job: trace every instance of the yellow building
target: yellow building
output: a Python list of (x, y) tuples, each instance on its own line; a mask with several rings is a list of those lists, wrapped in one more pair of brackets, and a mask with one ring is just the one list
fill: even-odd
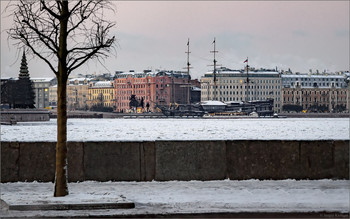
[(95, 83), (91, 82), (89, 85), (88, 94), (89, 98), (88, 105), (90, 109), (93, 106), (114, 107), (114, 91), (113, 82), (109, 81), (100, 81)]
[(49, 105), (54, 107), (57, 106), (57, 85), (52, 85), (54, 86), (50, 86), (49, 89)]
[(70, 110), (87, 110), (88, 108), (88, 83), (90, 79), (86, 78), (72, 78), (74, 79), (69, 79), (67, 82), (67, 109)]
[(76, 85), (72, 84), (69, 84), (67, 87), (67, 109), (70, 110), (87, 110), (88, 106), (88, 85), (80, 84)]

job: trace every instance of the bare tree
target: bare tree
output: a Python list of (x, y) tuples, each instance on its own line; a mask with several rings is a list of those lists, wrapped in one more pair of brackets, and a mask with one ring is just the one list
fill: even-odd
[(109, 35), (110, 30), (115, 26), (115, 23), (105, 19), (104, 14), (107, 10), (114, 12), (111, 2), (103, 0), (81, 0), (77, 1), (59, 0), (51, 1), (39, 0), (21, 0), (10, 3), (7, 9), (12, 8), (14, 20), (13, 26), (8, 30), (9, 38), (15, 40), (15, 45), (19, 47), (24, 47), (45, 62), (55, 74), (57, 78), (58, 84), (57, 94), (58, 98), (57, 115), (57, 135), (56, 158), (55, 187), (54, 196), (64, 196), (68, 194), (67, 178), (67, 124), (66, 85), (69, 74), (87, 62), (88, 60), (95, 59), (99, 61), (104, 58), (108, 57), (115, 44), (115, 38)]

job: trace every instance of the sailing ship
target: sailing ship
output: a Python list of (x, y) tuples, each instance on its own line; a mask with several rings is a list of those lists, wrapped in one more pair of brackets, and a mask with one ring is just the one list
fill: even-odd
[[(207, 114), (213, 116), (243, 116), (241, 115), (248, 116), (267, 117), (274, 116), (274, 108), (273, 110), (274, 103), (274, 99), (258, 100), (254, 100), (250, 101), (248, 96), (249, 92), (249, 81), (248, 72), (249, 68), (248, 61), (248, 56), (244, 63), (247, 63), (246, 67), (247, 71), (246, 88), (246, 98), (245, 102), (227, 102), (225, 103), (217, 100), (216, 93), (216, 70), (217, 62), (215, 54), (218, 52), (215, 47), (216, 43), (215, 37), (213, 42), (214, 46), (214, 50), (209, 52), (214, 53), (213, 67), (214, 66), (213, 72), (214, 92), (214, 100), (205, 101), (201, 103), (193, 104), (189, 103), (189, 93), (190, 85), (188, 88), (188, 104), (180, 104), (172, 103), (169, 107), (159, 106), (158, 107), (162, 112), (165, 116), (170, 117), (196, 116), (201, 117)], [(189, 74), (190, 65), (189, 60), (189, 39), (187, 45), (188, 46), (187, 57), (187, 73)]]
[(203, 117), (204, 115), (217, 116), (249, 116), (266, 117), (270, 117), (274, 116), (273, 103), (273, 99), (266, 99), (268, 100), (263, 100), (249, 101), (248, 103), (242, 102), (228, 102), (224, 103), (220, 101), (205, 101), (201, 103), (193, 104), (170, 104), (170, 107), (158, 106), (158, 107), (165, 116), (170, 117)]

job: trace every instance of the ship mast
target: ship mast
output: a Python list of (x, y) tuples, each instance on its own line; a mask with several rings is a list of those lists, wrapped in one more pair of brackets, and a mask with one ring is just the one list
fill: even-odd
[(184, 53), (187, 53), (187, 74), (188, 78), (187, 91), (187, 104), (190, 104), (190, 87), (191, 89), (190, 80), (190, 67), (191, 69), (190, 65), (191, 65), (189, 61), (189, 56), (190, 52), (189, 47), (189, 40), (188, 38), (187, 48), (187, 52)]
[(217, 100), (216, 89), (217, 85), (216, 87), (216, 62), (217, 64), (216, 56), (215, 54), (219, 52), (217, 51), (216, 50), (216, 44), (215, 40), (216, 42), (215, 37), (213, 42), (214, 46), (214, 50), (209, 52), (214, 53), (214, 58), (213, 63), (214, 63), (213, 67), (214, 65), (213, 73), (214, 89), (214, 96), (213, 100)]
[(246, 86), (246, 103), (248, 103), (249, 99), (249, 77), (248, 73), (249, 69), (248, 60), (248, 56), (247, 59), (244, 61), (247, 63), (246, 68), (247, 73)]

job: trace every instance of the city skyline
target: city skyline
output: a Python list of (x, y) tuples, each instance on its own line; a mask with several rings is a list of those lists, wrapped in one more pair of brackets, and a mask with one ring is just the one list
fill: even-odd
[[(117, 56), (112, 56), (105, 60), (104, 66), (98, 63), (92, 62), (74, 72), (73, 75), (111, 73), (131, 70), (140, 71), (148, 69), (186, 70), (187, 58), (186, 53), (188, 39), (190, 39), (190, 52), (191, 74), (192, 78), (199, 78), (212, 68), (213, 54), (209, 52), (213, 50), (213, 39), (216, 38), (217, 62), (223, 66), (234, 69), (244, 69), (244, 60), (249, 56), (249, 65), (256, 68), (275, 68), (297, 72), (308, 73), (309, 69), (329, 72), (349, 70), (349, 1), (301, 1), (293, 2), (285, 1), (261, 2), (251, 1), (247, 2), (233, 1), (192, 1), (188, 2), (178, 1), (122, 1), (116, 3), (116, 15), (105, 15), (118, 23), (112, 33), (117, 38)], [(4, 11), (7, 2), (1, 2), (1, 32), (1, 77), (15, 77), (19, 74), (20, 55), (8, 40), (5, 30), (11, 26), (11, 20)], [(44, 63), (36, 58), (32, 59), (28, 55), (28, 66), (31, 77), (49, 77), (54, 75)]]

